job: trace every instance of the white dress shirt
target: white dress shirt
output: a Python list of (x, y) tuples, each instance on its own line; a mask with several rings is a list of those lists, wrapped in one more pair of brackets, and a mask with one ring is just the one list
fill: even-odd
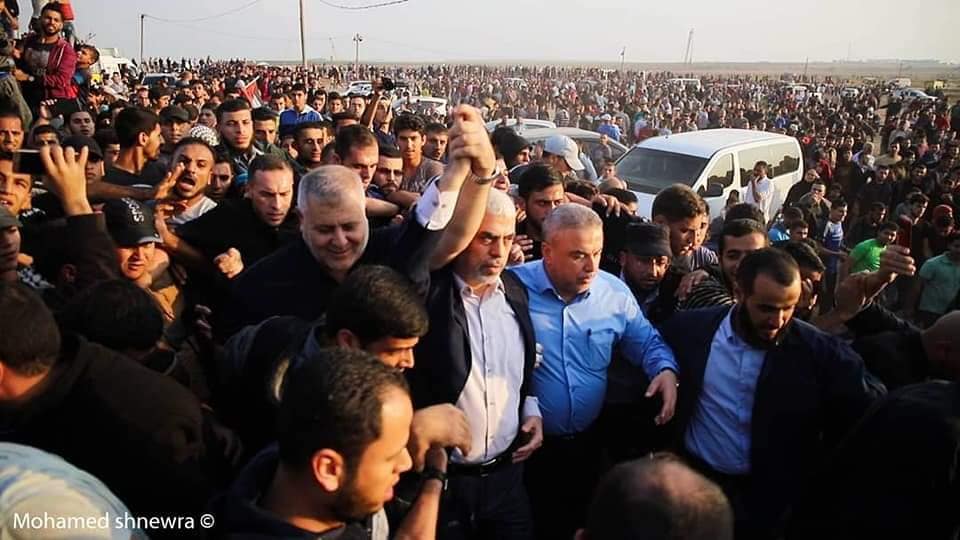
[[(461, 294), (469, 332), (471, 359), (470, 373), (456, 404), (466, 415), (471, 429), (472, 449), (466, 457), (456, 449), (452, 457), (455, 462), (472, 464), (485, 462), (497, 457), (509, 448), (517, 434), (520, 425), (519, 410), (525, 358), (524, 342), (517, 316), (507, 301), (502, 281), (498, 279), (496, 286), (488, 288), (481, 298), (455, 274), (455, 282)], [(541, 416), (536, 397), (530, 396), (524, 401), (523, 417)]]

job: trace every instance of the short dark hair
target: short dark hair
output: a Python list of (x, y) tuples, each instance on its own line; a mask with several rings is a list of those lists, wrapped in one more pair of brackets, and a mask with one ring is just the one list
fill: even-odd
[(535, 163), (528, 166), (520, 175), (518, 179), (518, 194), (521, 198), (526, 200), (532, 192), (539, 192), (556, 185), (564, 185), (563, 178), (557, 170), (550, 166), (544, 163)]
[(767, 232), (760, 223), (752, 219), (736, 219), (725, 221), (718, 240), (718, 246), (719, 254), (723, 254), (726, 242), (725, 237), (740, 238), (752, 234), (759, 234), (767, 239)]
[(137, 107), (129, 107), (122, 110), (117, 116), (114, 126), (119, 144), (121, 148), (131, 148), (137, 145), (139, 134), (143, 133), (149, 136), (160, 123), (158, 115), (152, 111)]
[(874, 201), (876, 202), (871, 203), (870, 208), (871, 211), (876, 210), (881, 210), (881, 209), (885, 211), (887, 210), (887, 206), (883, 203), (878, 201)]
[(331, 338), (341, 329), (346, 329), (355, 335), (364, 346), (376, 340), (388, 337), (399, 338), (421, 337), (428, 332), (429, 318), (420, 298), (409, 280), (394, 270), (385, 266), (365, 265), (350, 273), (333, 295), (327, 314), (326, 333)]
[(56, 361), (60, 354), (61, 336), (53, 315), (38, 295), (24, 285), (17, 283), (0, 282), (0, 311), (3, 315), (0, 319), (0, 358), (5, 368), (24, 376), (35, 376), (48, 371)]
[[(878, 234), (880, 231), (889, 230), (898, 231), (899, 227), (897, 223), (892, 221), (885, 221), (879, 225), (878, 230)], [(950, 222), (952, 223), (952, 218)], [(946, 217), (950, 216), (943, 216)]]
[(920, 192), (917, 192), (912, 194), (908, 197), (907, 202), (911, 205), (920, 203), (924, 203), (929, 204), (929, 198), (924, 194)]
[(344, 120), (355, 120), (359, 121), (358, 117), (352, 113), (348, 111), (342, 111), (332, 115), (331, 119), (334, 124), (336, 124)]
[(762, 225), (765, 221), (763, 211), (758, 206), (748, 203), (738, 203), (728, 208), (724, 217), (725, 223), (731, 221), (743, 219), (750, 219)]
[(58, 317), (63, 328), (80, 334), (90, 341), (98, 343), (108, 348), (121, 352), (126, 350), (143, 351), (150, 350), (163, 335), (164, 323), (162, 314), (152, 296), (136, 284), (126, 279), (119, 279), (101, 282), (80, 292), (68, 304)]
[[(44, 125), (35, 126), (32, 131), (30, 138), (32, 139), (39, 135), (51, 133), (55, 135), (59, 141), (61, 137), (59, 131), (50, 124), (42, 124)], [(115, 132), (114, 133), (114, 143), (112, 144), (117, 144)], [(99, 140), (97, 142), (102, 146), (104, 145)], [(95, 136), (96, 139), (96, 133)]]
[(284, 379), (278, 416), (277, 435), (280, 462), (297, 471), (307, 467), (313, 455), (321, 449), (330, 449), (337, 452), (343, 457), (348, 475), (355, 473), (363, 452), (370, 444), (381, 436), (384, 395), (393, 387), (409, 395), (407, 383), (399, 371), (390, 368), (370, 354), (361, 350), (341, 348), (323, 348), (292, 366)]
[(787, 207), (782, 210), (782, 215), (784, 223), (788, 226), (793, 222), (797, 220), (803, 220), (804, 218), (803, 212), (800, 208), (794, 207)]
[(289, 94), (291, 94), (295, 92), (302, 92), (306, 94), (307, 92), (306, 86), (302, 83), (295, 83), (290, 87)]
[(276, 112), (271, 109), (267, 107), (259, 107), (252, 110), (252, 121), (279, 121), (279, 116)]
[(403, 158), (398, 148), (392, 146), (380, 145), (379, 150), (379, 157), (384, 157), (390, 159), (398, 159)]
[(617, 188), (606, 189), (605, 194), (610, 195), (617, 199), (621, 203), (625, 204), (638, 203), (638, 199), (635, 193), (629, 190)]
[(45, 11), (54, 11), (58, 13), (63, 17), (63, 11), (62, 4), (57, 1), (46, 3), (41, 10), (41, 15)]
[[(657, 454), (651, 457), (639, 459), (618, 464), (601, 479), (589, 508), (584, 535), (589, 540), (622, 540), (642, 538), (646, 540), (733, 540), (733, 515), (729, 502), (720, 488), (669, 454)], [(681, 493), (671, 487), (668, 480), (683, 468), (695, 481)]]
[[(262, 171), (287, 170), (293, 172), (291, 165), (286, 159), (280, 156), (269, 154), (263, 154), (255, 158), (251, 163), (248, 169), (248, 182), (252, 182), (255, 178), (257, 173)], [(222, 161), (230, 162), (232, 167), (232, 160), (228, 159)], [(216, 163), (223, 162), (217, 159)]]
[(741, 261), (738, 267), (736, 278), (740, 290), (745, 294), (751, 294), (757, 277), (762, 274), (768, 276), (778, 284), (785, 287), (789, 286), (799, 279), (799, 266), (796, 260), (783, 249), (767, 247), (747, 254)]
[(662, 216), (669, 222), (675, 222), (696, 217), (707, 213), (706, 203), (688, 186), (681, 184), (674, 184), (658, 192), (652, 204), (651, 217)]
[(94, 119), (94, 115), (89, 109), (80, 107), (69, 111), (66, 115), (65, 120), (69, 123), (74, 115), (81, 113), (84, 113), (90, 116), (92, 121)]
[(324, 130), (328, 134), (332, 134), (334, 130), (332, 123), (325, 121), (310, 121), (308, 122), (304, 122), (297, 124), (293, 127), (292, 133), (295, 138), (302, 132), (309, 129), (317, 129)]
[(376, 138), (372, 132), (364, 126), (358, 125), (343, 127), (337, 134), (335, 141), (335, 148), (338, 156), (343, 159), (349, 154), (351, 149), (356, 148), (364, 148), (372, 146), (379, 146)]
[(398, 134), (402, 131), (415, 131), (423, 135), (425, 134), (426, 123), (422, 117), (418, 115), (410, 113), (404, 113), (397, 117), (394, 122), (394, 134)]
[(841, 197), (840, 197), (831, 202), (831, 210), (833, 210), (839, 208), (844, 208), (848, 206), (848, 204), (846, 200)]
[(812, 246), (806, 242), (798, 242), (794, 241), (785, 243), (782, 249), (790, 255), (796, 262), (800, 268), (806, 268), (816, 272), (826, 272), (826, 267), (822, 260)]
[(77, 53), (83, 50), (87, 50), (91, 52), (92, 60), (93, 58), (94, 63), (98, 62), (100, 58), (100, 54), (98, 49), (92, 45), (86, 44), (82, 44), (76, 47)]
[(437, 133), (441, 133), (445, 134), (448, 133), (448, 129), (445, 125), (438, 122), (431, 122), (426, 124), (424, 131), (425, 134)]
[(217, 122), (221, 122), (224, 114), (252, 110), (249, 102), (243, 99), (228, 99), (219, 105), (216, 111)]
[(571, 193), (586, 199), (591, 199), (600, 193), (596, 185), (582, 180), (568, 181), (564, 186), (564, 192)]

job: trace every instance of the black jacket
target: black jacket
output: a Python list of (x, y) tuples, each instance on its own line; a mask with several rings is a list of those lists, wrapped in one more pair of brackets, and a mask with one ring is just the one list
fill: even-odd
[(299, 236), (299, 222), (296, 212), (291, 210), (284, 221), (279, 227), (272, 227), (262, 222), (257, 216), (249, 199), (222, 200), (216, 208), (193, 220), (177, 228), (176, 234), (198, 250), (209, 260), (225, 252), (231, 247), (240, 251), (245, 267), (249, 267)]
[[(744, 502), (750, 516), (761, 530), (776, 530), (790, 506), (826, 453), (860, 417), (876, 396), (877, 390), (866, 383), (863, 361), (845, 343), (799, 320), (792, 320), (779, 343), (768, 352), (757, 382), (751, 425), (751, 471), (749, 488), (744, 495)], [(679, 312), (661, 327), (661, 333), (674, 352), (680, 367), (680, 387), (674, 422), (678, 447), (683, 450), (683, 438), (699, 402), (706, 365), (714, 336), (731, 307), (717, 307)]]
[[(460, 291), (449, 266), (433, 274), (430, 291), (427, 297), (427, 307), (430, 319), (430, 330), (419, 342), (415, 350), (416, 365), (408, 373), (415, 407), (420, 408), (443, 403), (456, 404), (470, 374), (472, 361), (468, 326)], [(506, 299), (515, 314), (523, 338), (525, 354), (523, 359), (515, 359), (524, 363), (523, 382), (519, 390), (521, 394), (520, 405), (522, 411), (524, 398), (530, 394), (530, 384), (536, 357), (536, 340), (529, 313), (527, 289), (511, 272), (504, 272), (500, 275), (504, 285)]]
[(100, 479), (136, 514), (198, 515), (214, 490), (209, 474), (204, 422), (200, 405), (189, 392), (174, 381), (114, 352), (76, 337), (65, 335), (61, 356), (50, 373), (25, 401), (15, 404), (4, 404), (0, 410), (0, 440), (33, 446), (58, 455)]
[[(340, 284), (328, 275), (312, 255), (304, 241), (300, 238), (249, 268), (234, 280), (231, 303), (224, 335), (228, 336), (248, 324), (256, 324), (273, 315), (292, 315), (307, 321), (313, 321), (326, 312), (329, 298)], [(368, 244), (357, 264), (378, 264), (390, 266), (409, 278), (422, 296), (426, 295), (430, 283), (429, 264), (430, 258), (441, 231), (428, 231), (412, 217), (399, 227), (371, 230)]]

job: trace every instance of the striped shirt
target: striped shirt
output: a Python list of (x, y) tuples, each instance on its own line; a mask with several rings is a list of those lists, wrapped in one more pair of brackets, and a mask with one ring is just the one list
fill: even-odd
[(696, 286), (678, 306), (678, 310), (684, 310), (734, 304), (734, 299), (732, 294), (722, 281), (712, 276), (708, 276)]

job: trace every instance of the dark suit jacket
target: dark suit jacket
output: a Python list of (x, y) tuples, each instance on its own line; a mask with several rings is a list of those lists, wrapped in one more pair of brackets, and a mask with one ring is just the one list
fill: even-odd
[[(848, 345), (802, 321), (793, 320), (780, 342), (767, 353), (756, 387), (751, 426), (751, 476), (744, 502), (751, 520), (757, 519), (762, 529), (777, 528), (789, 507), (824, 456), (827, 449), (833, 446), (862, 415), (879, 391), (866, 382), (863, 361)], [(680, 366), (680, 387), (674, 422), (678, 446), (682, 449), (684, 435), (697, 407), (703, 386), (703, 379), (714, 335), (731, 307), (721, 306), (679, 312), (661, 327), (661, 333), (674, 352)]]
[[(447, 267), (433, 274), (430, 291), (427, 297), (427, 307), (430, 318), (430, 330), (420, 341), (415, 351), (417, 365), (408, 372), (415, 407), (419, 408), (444, 403), (456, 404), (469, 376), (472, 363), (468, 326), (462, 300), (451, 269)], [(506, 299), (516, 315), (523, 339), (525, 356), (514, 360), (524, 362), (523, 382), (519, 390), (521, 394), (520, 405), (522, 411), (524, 398), (530, 394), (530, 383), (536, 357), (536, 341), (529, 313), (527, 290), (511, 272), (502, 272), (501, 277), (504, 284)]]

